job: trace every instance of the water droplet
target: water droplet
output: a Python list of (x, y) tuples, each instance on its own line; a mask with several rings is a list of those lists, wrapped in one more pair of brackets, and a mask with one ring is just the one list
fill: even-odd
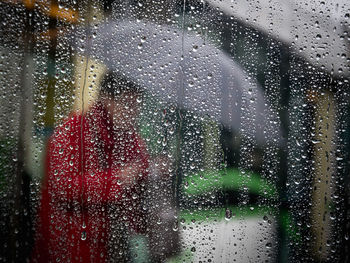
[(227, 208), (226, 207), (225, 214), (225, 218), (228, 222), (232, 217), (232, 210), (231, 210)]
[(175, 221), (173, 227), (173, 231), (177, 232), (178, 230), (178, 221)]
[(87, 235), (86, 232), (87, 231), (82, 231), (81, 236), (81, 240), (84, 240), (82, 241), (86, 240)]

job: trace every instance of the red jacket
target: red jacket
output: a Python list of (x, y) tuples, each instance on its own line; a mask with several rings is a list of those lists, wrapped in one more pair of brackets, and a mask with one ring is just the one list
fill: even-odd
[[(140, 139), (134, 131), (115, 130), (105, 109), (98, 103), (84, 115), (73, 115), (55, 131), (48, 142), (46, 166), (46, 177), (43, 184), (41, 203), (39, 212), (35, 244), (32, 261), (37, 262), (61, 262), (108, 262), (108, 244), (109, 218), (108, 211), (112, 210), (124, 224), (139, 232), (145, 229), (143, 219), (144, 212), (140, 203), (148, 167), (148, 159), (146, 151)], [(118, 176), (124, 164), (126, 168), (128, 163), (138, 163), (141, 173), (135, 176), (135, 186), (123, 187)]]

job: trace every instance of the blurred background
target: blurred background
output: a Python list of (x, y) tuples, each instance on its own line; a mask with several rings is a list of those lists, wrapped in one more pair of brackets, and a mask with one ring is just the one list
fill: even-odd
[[(249, 1), (211, 0), (127, 0), (0, 0), (0, 53), (0, 232), (0, 262), (27, 262), (31, 253), (42, 180), (46, 143), (53, 131), (72, 111), (81, 112), (88, 109), (96, 99), (101, 77), (109, 67), (119, 68), (148, 91), (138, 123), (140, 132), (152, 157), (167, 156), (173, 164), (169, 181), (160, 180), (155, 168), (150, 174), (148, 205), (154, 228), (149, 235), (132, 239), (130, 249), (135, 252), (134, 262), (199, 262), (349, 262), (350, 201), (349, 162), (350, 125), (349, 116), (350, 42), (350, 3), (345, 0), (290, 1), (274, 0)], [(111, 54), (118, 42), (131, 35), (128, 47), (121, 48), (123, 55)], [(115, 24), (115, 34), (107, 40), (103, 25)], [(152, 37), (158, 41), (146, 46)]]

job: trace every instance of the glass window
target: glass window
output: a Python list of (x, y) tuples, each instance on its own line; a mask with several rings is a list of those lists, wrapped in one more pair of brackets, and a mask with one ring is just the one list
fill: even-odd
[(0, 0), (0, 56), (0, 232), (0, 262), (324, 262), (349, 262), (350, 205), (349, 164), (350, 153), (349, 100), (350, 59), (349, 24), (350, 3), (346, 1), (266, 0), (244, 2), (224, 0), (147, 0), (139, 1), (95, 0)]

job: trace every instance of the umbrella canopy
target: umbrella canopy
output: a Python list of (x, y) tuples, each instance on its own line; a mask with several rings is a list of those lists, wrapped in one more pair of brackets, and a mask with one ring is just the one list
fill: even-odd
[(350, 44), (347, 32), (350, 26), (349, 21), (349, 17), (350, 1), (346, 0), (317, 1), (299, 0), (261, 0), (252, 5), (248, 2), (224, 0), (223, 1), (211, 0), (204, 0), (210, 5), (221, 10), (222, 12), (269, 34), (275, 38), (294, 47), (297, 52), (313, 64), (319, 66), (336, 75), (350, 77), (349, 56), (350, 58)]
[(101, 61), (110, 69), (119, 72), (146, 89), (152, 94), (168, 102), (176, 103), (178, 106), (202, 115), (208, 116), (222, 123), (235, 131), (264, 143), (270, 140), (281, 141), (278, 127), (273, 127), (275, 125), (276, 114), (266, 102), (262, 92), (255, 80), (251, 79), (248, 74), (225, 53), (213, 45), (205, 41), (198, 35), (190, 34), (178, 28), (141, 21), (114, 21), (81, 30), (77, 35), (76, 44), (78, 51)]

